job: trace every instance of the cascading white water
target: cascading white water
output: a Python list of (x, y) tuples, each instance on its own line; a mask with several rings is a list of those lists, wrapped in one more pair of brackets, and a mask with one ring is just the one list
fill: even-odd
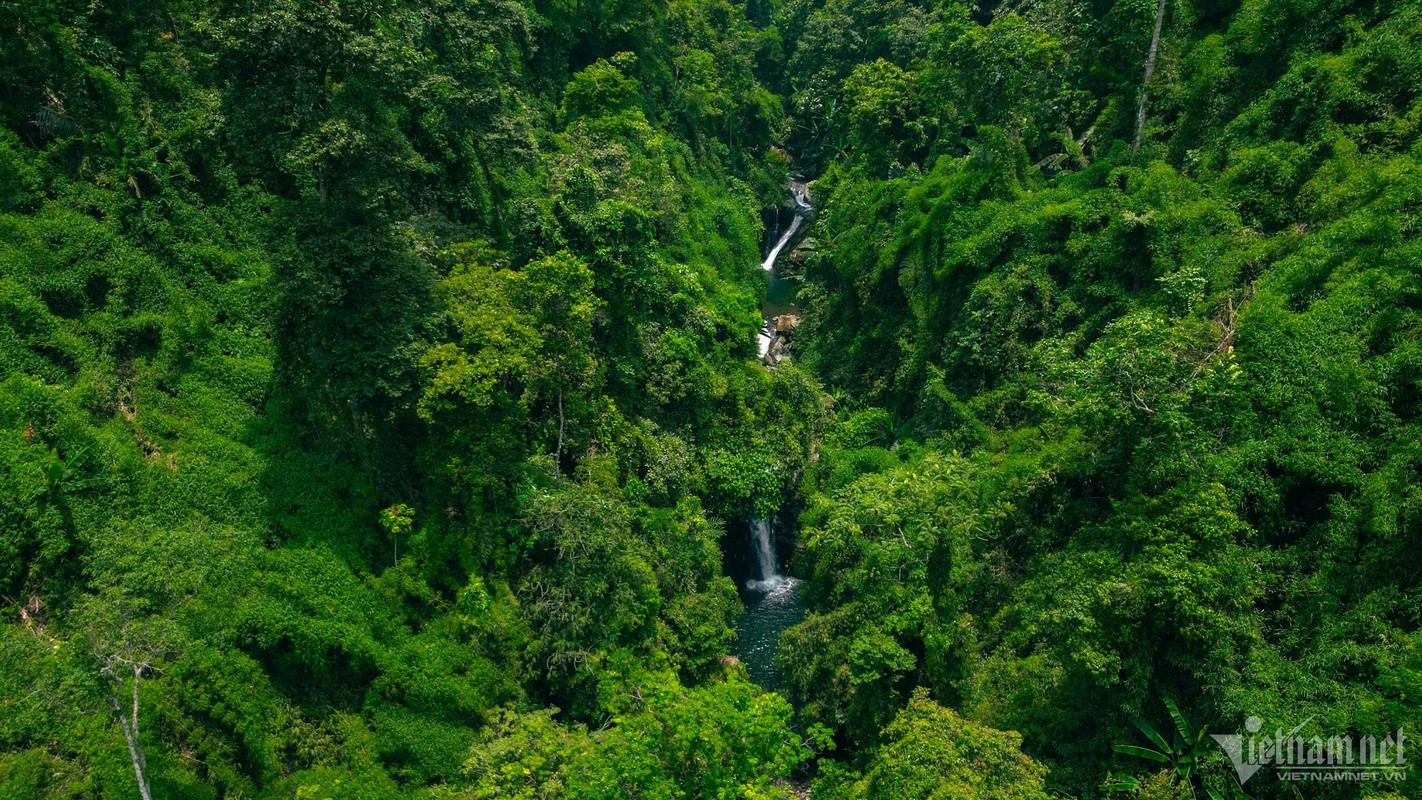
[(771, 528), (768, 520), (757, 520), (752, 525), (752, 533), (755, 545), (760, 579), (766, 581), (778, 577), (778, 568), (771, 541)]
[[(749, 551), (745, 576), (744, 608), (736, 625), (737, 636), (734, 651), (744, 664), (749, 676), (763, 688), (773, 691), (780, 685), (781, 677), (776, 660), (781, 632), (803, 620), (805, 609), (797, 591), (798, 579), (781, 574), (774, 544), (774, 532), (771, 519), (752, 521), (747, 528)], [(790, 315), (790, 325), (794, 324), (794, 279), (777, 273), (775, 269), (777, 259), (808, 220), (811, 209), (804, 184), (794, 183), (790, 187), (796, 205), (792, 219), (764, 260), (762, 267), (767, 273), (767, 298), (761, 309), (766, 320), (759, 337), (761, 359), (765, 363), (770, 350), (779, 348), (777, 322)]]
[(779, 255), (783, 249), (791, 240), (803, 223), (808, 212), (812, 207), (806, 199), (805, 189), (801, 186), (792, 185), (792, 195), (797, 206), (796, 211), (788, 227), (768, 254), (762, 264), (762, 269), (766, 271), (772, 270)]
[(775, 592), (789, 585), (792, 581), (780, 573), (772, 537), (772, 529), (770, 520), (756, 520), (751, 523), (750, 532), (753, 546), (752, 551), (756, 564), (758, 579), (747, 580), (747, 589), (754, 591)]
[(780, 253), (794, 235), (802, 223), (803, 219), (802, 215), (797, 213), (776, 244), (768, 254), (762, 264), (762, 270), (771, 271)]
[[(747, 580), (747, 590), (775, 593), (794, 585), (795, 581), (780, 574), (772, 539), (772, 529), (770, 520), (756, 520), (751, 523), (752, 550), (757, 563), (759, 578)], [(766, 257), (762, 265), (763, 270), (772, 273), (770, 280), (773, 286), (776, 278), (773, 272), (778, 257), (807, 219), (812, 208), (807, 198), (807, 187), (800, 183), (791, 183), (790, 190), (796, 206), (790, 223)], [(771, 347), (775, 337), (774, 318), (767, 314), (763, 327), (758, 337), (760, 357), (764, 360)]]
[[(776, 280), (774, 273), (776, 263), (783, 250), (787, 247), (807, 220), (812, 207), (807, 198), (807, 189), (803, 184), (793, 183), (789, 186), (796, 206), (790, 222), (766, 256), (761, 266), (763, 270), (772, 274), (770, 280), (773, 286)], [(773, 318), (767, 316), (758, 335), (758, 355), (763, 361), (770, 351), (776, 335)]]

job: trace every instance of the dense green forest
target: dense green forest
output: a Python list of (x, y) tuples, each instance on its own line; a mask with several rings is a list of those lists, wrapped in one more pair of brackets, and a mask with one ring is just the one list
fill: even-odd
[[(821, 798), (825, 800), (1422, 797), (1415, 768), (1398, 780), (1295, 782), (1266, 769), (1243, 784), (1213, 734), (1297, 729), (1322, 738), (1422, 730), (1422, 7), (1410, 0), (122, 0), (0, 0), (0, 798)], [(732, 654), (743, 599), (727, 565), (748, 521), (792, 519), (791, 566), (807, 615), (780, 638), (778, 691), (763, 691)], [(802, 276), (794, 357), (768, 368), (755, 357), (767, 277), (759, 265), (791, 177), (811, 181), (815, 214), (790, 266)]]

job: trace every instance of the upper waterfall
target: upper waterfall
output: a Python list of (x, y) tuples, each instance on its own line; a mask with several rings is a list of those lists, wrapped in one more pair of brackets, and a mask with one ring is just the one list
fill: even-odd
[(797, 235), (809, 220), (813, 207), (809, 200), (809, 190), (806, 184), (797, 181), (790, 183), (789, 188), (794, 204), (790, 221), (766, 255), (761, 266), (768, 275), (767, 299), (763, 306), (764, 322), (758, 336), (758, 357), (772, 367), (788, 354), (788, 331), (798, 320), (793, 298), (797, 281), (776, 270), (778, 260), (786, 248), (794, 242)]
[(773, 269), (778, 258), (783, 249), (788, 245), (805, 221), (813, 207), (808, 201), (806, 187), (802, 184), (792, 183), (790, 187), (792, 195), (796, 205), (795, 212), (789, 225), (762, 262), (762, 269), (769, 271)]

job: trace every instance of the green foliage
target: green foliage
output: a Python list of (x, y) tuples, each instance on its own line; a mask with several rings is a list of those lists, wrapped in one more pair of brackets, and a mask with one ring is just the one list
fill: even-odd
[[(783, 103), (755, 78), (769, 39), (732, 3), (606, 4), (596, 9), (516, 2), (341, 2), (320, 6), (291, 2), (0, 5), (0, 547), (4, 682), (0, 686), (0, 795), (44, 797), (133, 795), (141, 773), (159, 797), (463, 796), (476, 784), (462, 765), (509, 709), (569, 708), (559, 726), (599, 725), (607, 747), (627, 750), (667, 720), (716, 731), (717, 745), (692, 735), (641, 752), (635, 774), (598, 785), (664, 787), (682, 779), (682, 756), (716, 761), (684, 788), (689, 795), (759, 792), (809, 755), (789, 732), (790, 707), (742, 681), (714, 687), (739, 603), (721, 568), (721, 519), (778, 504), (811, 453), (822, 401), (804, 373), (767, 374), (751, 360), (760, 287), (758, 199), (779, 198), (786, 163), (767, 156), (784, 123)], [(602, 699), (630, 662), (640, 666), (640, 690), (665, 718), (629, 708), (625, 734)], [(112, 714), (109, 699), (133, 689), (137, 710)], [(125, 725), (143, 751), (136, 775)]]
[(673, 678), (644, 674), (618, 678), (609, 699), (616, 726), (596, 731), (557, 723), (549, 710), (524, 713), (505, 710), (473, 750), (465, 769), (474, 779), (473, 797), (483, 798), (614, 798), (645, 795), (669, 798), (722, 798), (778, 796), (777, 787), (809, 752), (789, 726), (792, 709), (780, 695), (764, 694), (740, 677), (692, 689), (681, 688)]
[(884, 742), (874, 753), (861, 778), (831, 770), (815, 783), (815, 795), (833, 798), (882, 798), (886, 800), (910, 800), (921, 798), (936, 800), (967, 800), (985, 796), (1015, 800), (1045, 800), (1050, 796), (1044, 788), (1045, 768), (1021, 752), (1021, 737), (1014, 733), (997, 731), (971, 722), (932, 701), (925, 690), (919, 689), (884, 731)]
[[(1100, 796), (1112, 746), (1139, 738), (1130, 721), (1168, 696), (1209, 731), (1230, 731), (1251, 714), (1288, 729), (1311, 717), (1318, 731), (1396, 730), (1418, 714), (1376, 681), (1406, 663), (1418, 616), (1416, 576), (1383, 565), (1404, 559), (1410, 491), (1396, 470), (1413, 461), (1416, 309), (1417, 92), (1373, 75), (1417, 73), (1418, 14), (1406, 4), (1169, 3), (1141, 150), (1128, 148), (1155, 3), (1096, 6), (1049, 2), (975, 11), (950, 5), (855, 27), (839, 5), (786, 5), (821, 49), (830, 24), (866, 34), (840, 68), (796, 85), (792, 105), (826, 127), (804, 133), (823, 165), (803, 304), (808, 322), (797, 353), (837, 396), (847, 398), (802, 488), (806, 505), (798, 564), (810, 613), (781, 646), (787, 679), (810, 718), (831, 727), (846, 750), (840, 770), (864, 771), (895, 710), (924, 685), (972, 722), (1021, 732), (1025, 749), (1050, 767), (1049, 787), (1081, 796)], [(1210, 789), (1227, 796), (1223, 755), (1205, 738), (1186, 771), (1120, 758), (1114, 774), (1142, 797), (1190, 796), (1203, 769)], [(1261, 773), (1247, 788), (1252, 796), (1292, 797), (1290, 786)], [(932, 125), (909, 129), (892, 112), (932, 109)], [(920, 29), (926, 46), (895, 52), (881, 44)], [(1369, 788), (1320, 786), (1321, 797), (1360, 797)], [(1158, 742), (1149, 751), (1183, 764)], [(805, 51), (802, 64), (835, 50)]]
[[(1165, 698), (1165, 705), (1171, 716), (1173, 727), (1169, 741), (1163, 736), (1143, 717), (1135, 717), (1132, 721), (1149, 742), (1150, 746), (1127, 744), (1118, 744), (1113, 747), (1117, 753), (1166, 764), (1180, 783), (1188, 786), (1207, 751), (1206, 728), (1192, 728), (1173, 700)], [(1113, 789), (1139, 792), (1143, 787), (1139, 780), (1130, 775), (1119, 779), (1112, 785)]]
[[(1397, 1), (1199, 0), (1168, 2), (1151, 84), (1141, 86), (1156, 2), (927, 3), (916, 0), (598, 0), (94, 3), (0, 2), (0, 587), (0, 796), (129, 797), (145, 782), (157, 797), (782, 797), (807, 773), (823, 797), (1101, 797), (1111, 781), (1139, 799), (1225, 793), (1226, 761), (1200, 737), (1252, 716), (1287, 729), (1306, 719), (1328, 734), (1417, 727), (1419, 590), (1422, 238), (1422, 10)], [(759, 691), (726, 656), (739, 603), (722, 561), (739, 519), (799, 514), (794, 563), (807, 616), (781, 640), (787, 698)], [(762, 209), (780, 204), (790, 174), (815, 179), (793, 366), (756, 364)], [(1180, 743), (1132, 721), (1167, 698)], [(1336, 783), (1319, 797), (1359, 798), (1384, 787)], [(1248, 791), (1274, 799), (1292, 791), (1263, 773)], [(1141, 147), (1132, 148), (1141, 93), (1149, 94)]]

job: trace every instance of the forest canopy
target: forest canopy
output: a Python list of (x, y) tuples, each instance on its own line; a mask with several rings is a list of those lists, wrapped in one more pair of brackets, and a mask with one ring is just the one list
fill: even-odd
[[(1422, 720), (1422, 6), (1401, 0), (624, 0), (566, 4), (547, 0), (0, 1), (0, 798), (1005, 798), (1349, 798), (1422, 794), (1415, 769), (1373, 780), (1290, 782), (1269, 768), (1246, 778), (1209, 736), (1297, 730), (1307, 737), (1411, 735)], [(779, 686), (759, 686), (733, 654), (745, 595), (733, 568), (752, 519), (784, 524), (803, 617), (779, 638)], [(792, 359), (757, 359), (768, 280), (760, 266), (792, 205), (789, 184), (807, 184), (814, 208), (782, 267), (799, 285)]]

